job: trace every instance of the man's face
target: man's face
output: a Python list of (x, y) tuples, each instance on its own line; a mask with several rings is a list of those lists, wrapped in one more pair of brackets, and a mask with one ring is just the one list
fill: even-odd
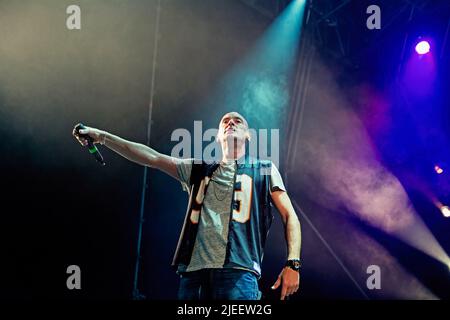
[(249, 138), (249, 130), (247, 122), (243, 116), (236, 112), (231, 112), (224, 115), (221, 120), (219, 125), (218, 140), (221, 144), (224, 140), (229, 139), (236, 140), (239, 142), (245, 142), (245, 140)]

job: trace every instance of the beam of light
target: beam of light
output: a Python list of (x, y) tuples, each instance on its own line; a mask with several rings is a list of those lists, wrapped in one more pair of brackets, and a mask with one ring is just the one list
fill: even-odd
[[(366, 299), (368, 297), (351, 272), (351, 266), (346, 266), (344, 261), (351, 261), (353, 265), (359, 266), (364, 265), (376, 256), (377, 262), (383, 269), (385, 274), (389, 274), (390, 279), (388, 279), (389, 284), (383, 287), (383, 293), (379, 296), (385, 299), (386, 297), (397, 299), (439, 299), (417, 279), (401, 266), (397, 259), (389, 253), (387, 249), (367, 234), (357, 228), (354, 228), (346, 230), (346, 236), (350, 236), (353, 239), (358, 239), (351, 246), (351, 250), (349, 250), (349, 243), (345, 240), (336, 241), (335, 237), (331, 243), (325, 239), (296, 201), (293, 198), (292, 203), (297, 212), (301, 217), (311, 228), (318, 238), (323, 244), (362, 294)], [(278, 237), (284, 237), (280, 233)]]
[(419, 250), (433, 258), (445, 264), (450, 260), (449, 256), (447, 254), (431, 232), (418, 215), (414, 212), (412, 223), (406, 227), (400, 230), (395, 233), (400, 239)]
[(428, 41), (423, 40), (418, 43), (417, 44), (415, 47), (416, 52), (421, 55), (422, 55), (426, 54), (430, 52), (430, 45)]
[[(450, 258), (417, 213), (407, 193), (399, 179), (379, 160), (378, 152), (367, 132), (367, 128), (371, 127), (381, 133), (390, 125), (389, 108), (385, 107), (377, 108), (381, 97), (373, 90), (352, 91), (355, 105), (364, 105), (369, 116), (358, 114), (347, 107), (350, 102), (336, 81), (334, 75), (329, 68), (317, 60), (308, 90), (310, 103), (301, 135), (301, 152), (296, 153), (292, 161), (296, 167), (291, 169), (301, 173), (303, 184), (309, 186), (303, 191), (309, 194), (314, 201), (329, 209), (339, 211), (344, 208), (365, 222), (395, 237), (441, 262), (446, 263)], [(380, 112), (373, 118), (373, 110)]]
[(306, 0), (295, 0), (290, 3), (263, 34), (246, 56), (234, 66), (218, 85), (216, 92), (211, 95), (208, 104), (214, 105), (221, 111), (235, 110), (244, 114), (247, 118), (251, 127), (279, 128), (289, 105), (290, 95), (290, 83), (295, 71), (295, 66), (304, 14)]
[[(432, 52), (425, 53), (427, 46), (424, 41), (416, 45), (416, 52), (410, 55), (410, 56), (406, 62), (405, 71), (403, 75), (403, 82), (407, 91), (408, 96), (412, 98), (427, 99), (433, 92), (437, 72), (436, 67), (435, 58)], [(420, 54), (417, 54), (419, 51), (424, 53)]]

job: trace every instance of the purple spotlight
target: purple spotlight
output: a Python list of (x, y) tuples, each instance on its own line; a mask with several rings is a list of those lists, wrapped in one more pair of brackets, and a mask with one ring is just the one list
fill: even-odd
[(427, 54), (430, 50), (430, 46), (429, 42), (424, 40), (425, 41), (421, 41), (416, 45), (415, 49), (418, 54), (422, 55)]

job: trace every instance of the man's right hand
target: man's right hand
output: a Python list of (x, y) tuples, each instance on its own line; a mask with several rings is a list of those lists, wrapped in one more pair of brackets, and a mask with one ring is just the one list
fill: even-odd
[(171, 156), (162, 154), (151, 148), (143, 144), (129, 141), (105, 131), (90, 127), (86, 127), (79, 130), (79, 133), (75, 130), (78, 125), (74, 127), (72, 134), (79, 141), (81, 145), (86, 146), (88, 142), (84, 135), (91, 137), (94, 143), (99, 143), (104, 144), (107, 138), (108, 143), (107, 147), (129, 160), (139, 164), (155, 168), (164, 172), (178, 180), (177, 165), (179, 159)]
[(87, 135), (93, 139), (94, 144), (98, 143), (102, 143), (104, 142), (105, 132), (101, 130), (94, 128), (85, 126), (85, 128), (79, 130), (79, 134), (76, 129), (76, 127), (80, 124), (77, 124), (74, 128), (72, 133), (75, 138), (79, 141), (81, 145), (86, 146), (88, 143), (87, 139), (81, 135)]

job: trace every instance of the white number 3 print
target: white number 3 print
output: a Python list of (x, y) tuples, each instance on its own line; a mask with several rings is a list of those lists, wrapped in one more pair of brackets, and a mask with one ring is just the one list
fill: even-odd
[(245, 175), (236, 175), (236, 182), (240, 182), (240, 189), (235, 190), (234, 195), (234, 201), (238, 203), (237, 210), (233, 208), (232, 216), (235, 221), (242, 223), (244, 223), (248, 221), (250, 217), (250, 210), (251, 206), (252, 194), (253, 182), (251, 176)]

